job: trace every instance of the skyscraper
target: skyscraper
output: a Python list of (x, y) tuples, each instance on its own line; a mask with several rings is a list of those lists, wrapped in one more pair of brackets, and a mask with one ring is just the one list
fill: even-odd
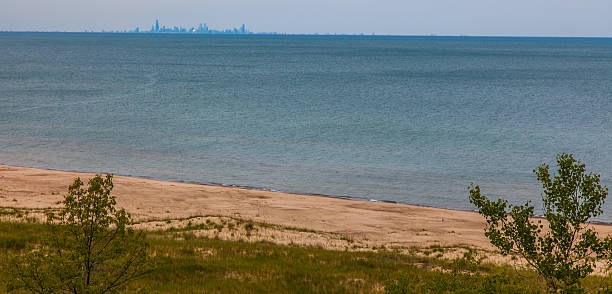
[(158, 19), (156, 19), (155, 24), (155, 32), (159, 32), (159, 23)]

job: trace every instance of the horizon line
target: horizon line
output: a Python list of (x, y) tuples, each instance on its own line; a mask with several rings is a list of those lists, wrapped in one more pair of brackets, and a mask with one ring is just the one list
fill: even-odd
[(427, 34), (389, 34), (367, 33), (297, 33), (275, 32), (265, 32), (233, 33), (202, 33), (180, 32), (159, 32), (143, 31), (139, 32), (127, 31), (50, 31), (25, 30), (0, 30), (0, 33), (39, 33), (43, 34), (47, 33), (86, 34), (115, 34), (146, 35), (221, 35), (244, 36), (254, 35), (281, 36), (319, 36), (323, 37), (340, 36), (369, 37), (429, 37), (434, 38), (438, 37), (443, 38), (526, 38), (561, 38), (572, 39), (570, 38), (583, 39), (591, 38), (596, 39), (612, 39), (612, 36), (571, 36), (531, 35), (449, 35)]

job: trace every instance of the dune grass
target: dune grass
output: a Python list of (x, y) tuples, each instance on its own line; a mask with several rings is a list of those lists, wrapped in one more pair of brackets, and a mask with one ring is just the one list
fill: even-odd
[[(199, 238), (189, 231), (181, 232), (156, 231), (146, 233), (154, 266), (152, 271), (138, 280), (133, 281), (121, 292), (128, 293), (385, 293), (488, 293), (541, 293), (535, 274), (528, 271), (518, 271), (510, 267), (481, 264), (469, 255), (456, 260), (448, 260), (431, 256), (409, 255), (387, 250), (372, 252), (334, 251), (313, 247), (284, 246), (265, 242), (246, 242)], [(46, 228), (43, 224), (18, 222), (0, 222), (0, 267), (5, 267), (10, 256), (27, 250), (28, 246), (36, 243), (45, 233)], [(0, 275), (0, 293), (6, 292), (6, 275)], [(601, 278), (592, 278), (586, 282), (593, 284), (601, 282)]]

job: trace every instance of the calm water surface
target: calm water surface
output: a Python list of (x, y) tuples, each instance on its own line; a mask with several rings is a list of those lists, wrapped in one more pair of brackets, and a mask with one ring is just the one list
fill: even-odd
[[(612, 181), (612, 39), (477, 38), (238, 36), (73, 34), (6, 34), (0, 34), (0, 163), (52, 169), (108, 172), (161, 179), (243, 186), (275, 190), (382, 200), (459, 209), (473, 209), (467, 200), (467, 187), (471, 181), (481, 185), (484, 192), (494, 196), (502, 195), (518, 203), (527, 199), (538, 201), (541, 192), (531, 170), (544, 162), (552, 162), (557, 152), (572, 152), (609, 185)], [(612, 204), (600, 220), (612, 221)]]

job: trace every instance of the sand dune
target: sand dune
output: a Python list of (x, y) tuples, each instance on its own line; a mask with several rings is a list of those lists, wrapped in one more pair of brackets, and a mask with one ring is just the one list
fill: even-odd
[[(388, 246), (405, 246), (454, 245), (463, 244), (485, 249), (492, 249), (483, 233), (484, 221), (477, 213), (388, 203), (350, 200), (322, 197), (185, 183), (162, 181), (121, 176), (115, 176), (115, 184), (114, 195), (117, 196), (118, 205), (129, 211), (136, 220), (171, 218), (182, 218), (197, 215), (217, 215), (238, 217), (261, 222), (341, 234), (354, 238), (366, 240), (371, 244), (378, 244)], [(60, 201), (75, 177), (89, 179), (94, 174), (35, 169), (9, 166), (0, 166), (0, 207), (38, 208), (57, 207), (56, 201)], [(612, 226), (604, 225), (594, 225), (599, 232), (606, 234), (612, 232)]]

